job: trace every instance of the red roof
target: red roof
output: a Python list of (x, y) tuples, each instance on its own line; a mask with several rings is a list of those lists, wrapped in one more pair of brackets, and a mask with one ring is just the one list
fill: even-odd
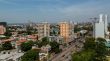
[(18, 41), (22, 43), (28, 41), (26, 39), (22, 39)]
[(21, 43), (28, 41), (25, 39), (21, 39), (16, 42), (17, 45), (21, 45)]

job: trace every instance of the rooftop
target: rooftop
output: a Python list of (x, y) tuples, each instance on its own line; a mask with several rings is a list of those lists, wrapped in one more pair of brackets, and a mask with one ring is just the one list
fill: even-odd
[[(12, 51), (2, 51), (0, 54), (0, 61), (2, 60), (6, 60), (11, 59), (15, 60), (21, 57), (24, 53), (19, 53), (14, 50), (10, 50)], [(5, 52), (5, 54), (2, 53)], [(10, 53), (9, 54), (9, 52), (10, 52)]]

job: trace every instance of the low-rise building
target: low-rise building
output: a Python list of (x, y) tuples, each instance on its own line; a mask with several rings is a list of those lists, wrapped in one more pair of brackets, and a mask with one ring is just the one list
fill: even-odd
[(8, 51), (4, 51), (0, 52), (0, 61), (11, 61), (9, 60), (14, 61), (20, 61), (21, 59), (21, 55), (22, 57), (24, 53), (19, 53), (15, 50), (10, 50)]

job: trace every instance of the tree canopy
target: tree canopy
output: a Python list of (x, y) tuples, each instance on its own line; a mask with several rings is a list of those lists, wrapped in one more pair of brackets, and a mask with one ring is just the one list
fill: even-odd
[(106, 40), (102, 38), (98, 38), (96, 39), (92, 37), (88, 37), (90, 38), (86, 38), (85, 41), (84, 46), (84, 50), (81, 51), (81, 52), (73, 54), (72, 56), (72, 60), (75, 61), (106, 61), (106, 51), (107, 53), (106, 45), (105, 44)]
[(54, 41), (49, 41), (49, 38), (48, 37), (44, 37), (43, 39), (42, 37), (42, 41), (36, 42), (33, 43), (36, 45), (38, 45), (38, 47), (46, 46), (48, 43), (51, 47), (51, 48), (50, 52), (53, 53), (58, 53), (62, 50), (60, 49), (59, 48), (60, 44), (58, 42)]
[(21, 61), (39, 61), (39, 52), (35, 50), (31, 50), (27, 51), (21, 58)]
[(105, 44), (106, 40), (102, 38), (97, 38), (96, 41), (96, 46), (95, 50), (97, 54), (96, 53), (96, 57), (95, 60), (97, 61), (101, 61), (104, 60), (102, 61), (106, 60), (106, 56), (107, 48)]
[(84, 47), (86, 49), (95, 49), (96, 43), (95, 42), (95, 38), (91, 37), (87, 37), (85, 40)]
[(23, 43), (21, 45), (21, 50), (23, 51), (27, 51), (31, 49), (33, 44), (33, 42), (31, 41)]
[(3, 51), (4, 50), (9, 50), (13, 48), (11, 43), (10, 42), (6, 42), (2, 44)]
[(59, 50), (59, 46), (60, 44), (54, 41), (52, 42), (50, 42), (51, 50), (51, 52), (59, 53), (61, 50), (60, 48)]
[(12, 33), (8, 30), (3, 34), (7, 37), (4, 37), (7, 39), (12, 36)]
[(92, 61), (93, 57), (94, 59), (95, 53), (92, 49), (92, 51), (90, 50), (84, 50), (84, 51), (76, 53), (71, 56), (73, 57), (72, 60), (75, 61)]
[(42, 40), (38, 42), (36, 42), (36, 45), (38, 45), (38, 47), (47, 46), (45, 45), (49, 44), (49, 38), (48, 37), (44, 37), (43, 39), (42, 37)]

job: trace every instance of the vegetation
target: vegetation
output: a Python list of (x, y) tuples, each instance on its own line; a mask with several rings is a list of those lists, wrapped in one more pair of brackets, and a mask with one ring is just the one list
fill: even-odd
[(42, 43), (41, 44), (45, 45), (49, 44), (49, 38), (48, 37), (44, 37), (43, 39), (42, 37)]
[(13, 48), (11, 43), (10, 42), (6, 42), (3, 44), (2, 45), (3, 50), (9, 50)]
[(101, 60), (105, 61), (106, 59), (106, 55), (107, 49), (105, 45), (105, 42), (106, 40), (102, 38), (97, 38), (96, 42), (97, 40), (96, 45), (95, 51), (96, 51), (95, 61), (103, 61)]
[(95, 42), (95, 38), (91, 37), (89, 37), (85, 39), (84, 48), (88, 50), (91, 49), (95, 49), (96, 43)]
[(25, 52), (26, 51), (30, 50), (32, 48), (33, 42), (31, 41), (23, 43), (21, 45), (21, 50)]
[(50, 42), (48, 38), (49, 37), (45, 37), (41, 39), (43, 40), (41, 41), (33, 43), (39, 47), (46, 46), (48, 43), (51, 47), (51, 51), (49, 52), (54, 53), (58, 53), (62, 50), (59, 49), (60, 44), (54, 41)]
[(0, 52), (4, 50), (3, 49), (1, 45), (0, 46)]
[(90, 31), (93, 31), (93, 26), (89, 25), (85, 25), (87, 26), (83, 26), (82, 29)]
[(35, 50), (31, 50), (27, 51), (21, 58), (21, 61), (39, 61), (39, 52)]
[(74, 32), (76, 33), (80, 31), (82, 29), (78, 27), (78, 26), (77, 24), (74, 28)]
[(35, 29), (32, 27), (28, 26), (27, 29), (26, 33), (29, 35), (37, 33), (37, 29)]
[(12, 33), (8, 30), (7, 30), (4, 35), (7, 36), (5, 38), (7, 39), (12, 36)]
[(10, 37), (12, 35), (8, 30), (4, 35), (8, 37)]
[(95, 53), (95, 52), (91, 50), (84, 50), (84, 51), (77, 53), (73, 54), (72, 57), (73, 57), (72, 60), (77, 61), (92, 61), (93, 57), (94, 59)]
[(36, 46), (37, 44), (39, 48), (43, 46), (47, 46), (45, 45), (49, 44), (49, 38), (48, 37), (44, 37), (43, 39), (42, 37), (42, 41), (36, 42), (35, 41)]
[(52, 42), (50, 42), (51, 50), (51, 52), (58, 53), (62, 50), (58, 48), (60, 47), (59, 46), (60, 44), (54, 41)]
[(86, 38), (85, 41), (84, 46), (84, 50), (78, 53), (73, 54), (72, 56), (72, 60), (75, 61), (106, 61), (106, 54), (107, 50), (105, 44), (106, 40), (102, 38), (98, 38), (96, 39), (92, 37), (88, 37), (90, 38)]
[(59, 32), (59, 26), (57, 25), (51, 25), (50, 28), (51, 28), (50, 35), (53, 36), (57, 36)]

